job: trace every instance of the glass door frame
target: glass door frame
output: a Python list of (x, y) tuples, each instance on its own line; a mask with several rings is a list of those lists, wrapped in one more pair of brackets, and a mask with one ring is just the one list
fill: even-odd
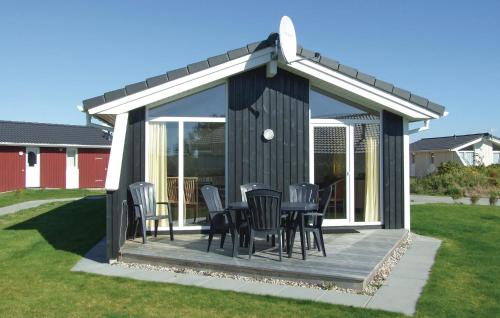
[(383, 213), (381, 213), (383, 204), (382, 182), (382, 171), (383, 173), (382, 158), (383, 154), (382, 147), (382, 135), (380, 132), (379, 141), (379, 210), (378, 212), (380, 221), (374, 222), (355, 222), (355, 184), (354, 179), (355, 175), (354, 154), (354, 130), (356, 124), (379, 124), (380, 130), (382, 126), (381, 120), (348, 120), (326, 119), (317, 119), (310, 118), (309, 131), (309, 182), (314, 184), (314, 127), (346, 127), (346, 213), (347, 217), (344, 219), (325, 219), (323, 223), (326, 226), (383, 225)]
[[(150, 118), (146, 110), (145, 135), (145, 142), (148, 146), (148, 126), (149, 122), (173, 122), (178, 123), (178, 181), (178, 215), (177, 226), (174, 226), (174, 230), (193, 230), (208, 229), (209, 225), (193, 225), (185, 224), (184, 217), (185, 212), (184, 209), (185, 205), (184, 204), (184, 123), (226, 123), (226, 117), (162, 117)], [(227, 194), (227, 130), (225, 129), (225, 177), (225, 190)], [(148, 179), (148, 174), (147, 159), (145, 161), (145, 175), (147, 181)], [(159, 226), (159, 231), (164, 231), (168, 230), (168, 227), (163, 227)], [(147, 157), (147, 145), (145, 152)]]
[(309, 143), (310, 147), (309, 156), (309, 182), (314, 184), (315, 180), (314, 179), (315, 175), (314, 171), (315, 167), (314, 162), (314, 157), (315, 153), (314, 148), (314, 129), (317, 127), (324, 127), (345, 128), (345, 138), (346, 160), (345, 164), (346, 170), (346, 183), (345, 187), (346, 191), (346, 217), (341, 219), (324, 219), (323, 224), (325, 226), (339, 226), (351, 224), (354, 220), (354, 213), (350, 212), (355, 210), (353, 209), (354, 193), (352, 178), (353, 180), (353, 175), (351, 171), (353, 167), (354, 147), (351, 148), (353, 132), (353, 126), (338, 120), (324, 119), (311, 119), (309, 127)]

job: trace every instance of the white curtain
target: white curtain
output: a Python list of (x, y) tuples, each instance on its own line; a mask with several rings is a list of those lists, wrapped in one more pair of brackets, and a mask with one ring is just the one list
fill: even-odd
[(366, 140), (365, 166), (366, 171), (365, 190), (365, 222), (374, 222), (379, 221), (379, 157), (377, 139), (373, 137), (367, 137)]
[[(148, 182), (154, 183), (155, 189), (155, 195), (157, 202), (166, 202), (168, 197), (167, 194), (167, 130), (166, 123), (156, 122), (151, 122), (147, 125), (149, 126), (148, 137), (147, 157), (148, 163)], [(166, 205), (157, 205), (157, 213), (161, 215), (166, 214)], [(168, 220), (165, 219), (160, 222), (159, 226), (168, 226)]]

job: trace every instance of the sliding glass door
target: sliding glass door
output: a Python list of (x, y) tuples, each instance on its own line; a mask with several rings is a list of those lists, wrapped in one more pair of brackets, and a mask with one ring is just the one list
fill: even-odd
[(341, 223), (346, 223), (348, 220), (348, 203), (347, 190), (349, 185), (348, 170), (349, 158), (348, 149), (348, 127), (344, 125), (331, 124), (327, 125), (313, 125), (313, 130), (314, 152), (313, 157), (314, 183), (319, 185), (320, 189), (332, 184), (332, 197), (326, 213), (325, 225), (331, 225)]
[(327, 210), (324, 224), (327, 226), (356, 224), (379, 224), (381, 220), (379, 211), (380, 203), (380, 180), (379, 123), (372, 121), (347, 121), (343, 123), (323, 123), (316, 121), (311, 124), (311, 140), (314, 150), (310, 158), (311, 165), (310, 176), (311, 182), (319, 185), (321, 190), (328, 185), (332, 186), (332, 196)]

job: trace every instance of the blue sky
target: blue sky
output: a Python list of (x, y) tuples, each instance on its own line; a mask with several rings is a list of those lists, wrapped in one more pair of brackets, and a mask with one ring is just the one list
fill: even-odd
[(500, 136), (500, 1), (324, 1), (250, 1), (172, 1), (140, 1), (32, 1), (14, 1), (0, 4), (0, 119), (80, 124), (84, 124), (84, 116), (75, 109), (82, 100), (188, 64), (264, 38), (271, 32), (277, 31), (280, 17), (288, 14), (294, 21), (299, 43), (322, 54), (446, 106), (451, 115), (446, 118), (431, 122), (431, 129), (413, 138), (489, 131)]

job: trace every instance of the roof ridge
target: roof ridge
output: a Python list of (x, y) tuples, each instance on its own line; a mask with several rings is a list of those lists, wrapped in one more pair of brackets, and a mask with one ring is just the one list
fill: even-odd
[(457, 137), (474, 136), (480, 135), (485, 136), (487, 136), (491, 134), (489, 133), (474, 133), (472, 134), (467, 134), (457, 135), (453, 135), (437, 137), (433, 137), (423, 138), (417, 141), (417, 142), (419, 141), (433, 139), (450, 138)]

